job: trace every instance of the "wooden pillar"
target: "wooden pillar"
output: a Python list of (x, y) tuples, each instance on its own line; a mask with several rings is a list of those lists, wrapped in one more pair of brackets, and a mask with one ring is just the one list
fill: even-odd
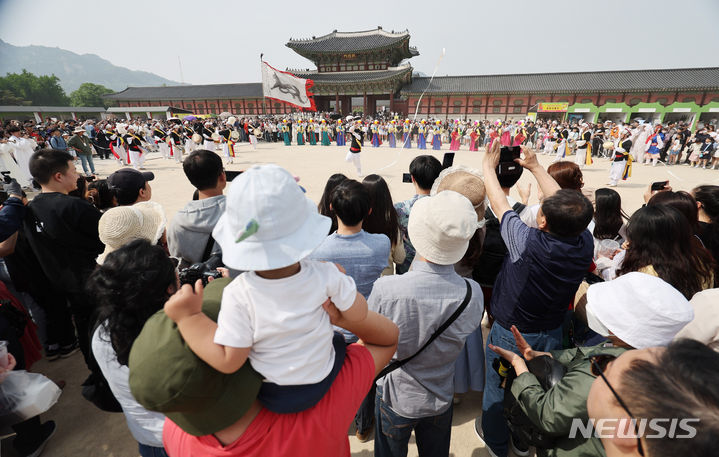
[(504, 119), (506, 122), (508, 115), (508, 113), (510, 105), (510, 95), (507, 95), (507, 97), (505, 107), (505, 115)]
[(465, 122), (467, 120), (469, 103), (469, 96), (468, 94), (465, 98), (465, 103), (464, 118)]
[(363, 113), (366, 117), (367, 114), (368, 106), (367, 107), (368, 101), (368, 99), (366, 91), (364, 91), (363, 94)]
[[(390, 93), (390, 113), (391, 113), (395, 111), (394, 104), (394, 93), (392, 90)], [(706, 98), (706, 91), (704, 94)]]
[(485, 118), (488, 118), (489, 114), (489, 95), (486, 95), (485, 100)]
[(448, 119), (449, 112), (450, 96), (448, 95), (446, 99), (445, 116), (445, 120)]
[(339, 105), (339, 96), (338, 92), (336, 92), (335, 97), (335, 110), (336, 112), (341, 113), (341, 111)]

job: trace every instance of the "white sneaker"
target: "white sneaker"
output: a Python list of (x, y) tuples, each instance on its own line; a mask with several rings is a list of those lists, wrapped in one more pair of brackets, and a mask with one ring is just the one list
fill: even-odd
[(474, 430), (476, 435), (484, 447), (490, 457), (499, 457), (491, 449), (486, 443), (483, 436), (483, 432), (480, 425), (480, 417), (476, 417), (474, 425)]
[(518, 457), (525, 457), (529, 456), (530, 452), (529, 447), (523, 450), (518, 448), (515, 443), (514, 438), (510, 435), (509, 443), (511, 451)]

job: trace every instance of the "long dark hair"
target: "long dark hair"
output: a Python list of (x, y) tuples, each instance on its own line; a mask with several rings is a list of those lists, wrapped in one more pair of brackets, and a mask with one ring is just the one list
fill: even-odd
[(88, 291), (100, 308), (99, 322), (103, 322), (120, 365), (127, 365), (132, 344), (139, 334), (148, 318), (161, 309), (177, 285), (177, 278), (173, 264), (161, 246), (151, 245), (147, 240), (136, 240), (107, 255), (102, 265), (93, 272), (88, 281)]
[(399, 237), (399, 224), (397, 215), (387, 183), (382, 177), (376, 174), (370, 174), (364, 178), (362, 183), (368, 190), (370, 194), (370, 206), (372, 211), (364, 220), (362, 228), (368, 233), (385, 234), (390, 240), (392, 246), (398, 245)]
[(695, 198), (690, 194), (684, 191), (663, 191), (655, 194), (647, 203), (648, 206), (659, 205), (664, 205), (673, 207), (683, 214), (689, 222), (692, 230), (691, 233), (695, 234), (698, 233), (698, 210)]
[(714, 262), (711, 255), (691, 233), (690, 224), (684, 215), (670, 205), (645, 206), (633, 214), (627, 226), (627, 236), (629, 244), (623, 263), (618, 275), (636, 271), (651, 265), (659, 277), (680, 291), (687, 299), (691, 299), (694, 294), (702, 290), (713, 274)]
[(325, 186), (318, 208), (318, 212), (323, 215), (329, 217), (332, 221), (331, 227), (329, 233), (330, 234), (337, 230), (338, 225), (337, 222), (337, 218), (333, 211), (330, 209), (331, 197), (332, 192), (339, 184), (348, 179), (343, 173), (337, 173), (330, 176)]
[(606, 188), (600, 188), (595, 191), (595, 209), (594, 216), (595, 226), (593, 232), (594, 237), (598, 239), (613, 239), (618, 236), (624, 220), (627, 216), (622, 209), (621, 204), (621, 198), (618, 192), (612, 189)]

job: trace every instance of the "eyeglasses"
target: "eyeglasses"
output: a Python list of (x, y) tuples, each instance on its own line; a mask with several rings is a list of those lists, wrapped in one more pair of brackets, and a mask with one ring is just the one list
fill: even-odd
[(602, 354), (599, 354), (588, 357), (591, 364), (591, 371), (594, 376), (600, 376), (606, 384), (620, 405), (633, 421), (635, 432), (637, 436), (637, 450), (640, 456), (644, 456), (644, 454), (636, 420), (629, 409), (609, 382), (604, 373), (609, 363), (615, 360), (617, 357), (616, 355)]

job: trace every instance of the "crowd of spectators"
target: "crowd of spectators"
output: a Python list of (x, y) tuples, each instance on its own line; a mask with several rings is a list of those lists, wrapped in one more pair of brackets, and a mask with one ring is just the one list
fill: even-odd
[[(104, 179), (86, 180), (75, 168), (79, 156), (86, 174), (95, 174), (85, 148), (97, 148), (97, 132), (109, 130), (110, 122), (26, 126), (24, 138), (35, 143), (25, 165), (13, 155), (17, 168), (26, 168), (39, 192), (29, 202), (19, 179), (6, 179), (0, 216), (0, 296), (23, 314), (22, 330), (0, 311), (0, 340), (9, 340), (11, 356), (0, 374), (30, 366), (39, 356), (27, 342), (30, 335), (40, 342), (48, 360), (60, 360), (80, 351), (89, 371), (84, 395), (103, 410), (122, 411), (142, 456), (348, 456), (350, 425), (361, 442), (374, 437), (375, 456), (405, 457), (413, 432), (420, 455), (449, 456), (454, 405), (465, 391), (483, 392), (482, 408), (476, 412), (475, 431), (491, 456), (528, 455), (532, 446), (540, 456), (713, 456), (719, 408), (719, 319), (716, 312), (719, 295), (719, 186), (701, 185), (689, 192), (647, 188), (644, 207), (628, 216), (617, 193), (609, 188), (586, 191), (580, 164), (560, 160), (545, 170), (535, 156), (552, 142), (569, 144), (571, 124), (512, 123), (522, 157), (505, 166), (496, 123), (435, 123), (437, 133), (474, 130), (468, 141), (487, 145), (481, 168), (445, 167), (432, 155), (416, 155), (408, 169), (415, 196), (396, 203), (383, 177), (370, 174), (361, 182), (336, 173), (328, 178), (320, 202), (310, 201), (290, 173), (277, 165), (254, 165), (232, 181), (215, 149), (194, 149), (182, 159), (182, 169), (197, 193), (168, 223), (162, 206), (153, 200), (151, 172), (122, 167)], [(714, 140), (712, 127), (690, 135), (685, 125), (651, 126), (636, 123), (637, 142), (650, 145), (638, 152), (642, 158), (654, 146), (674, 164), (672, 145), (700, 149)], [(689, 420), (697, 433), (692, 439), (676, 439), (676, 431), (657, 437), (648, 427), (603, 429), (602, 437), (573, 435), (577, 420), (649, 420)], [(39, 455), (56, 426), (36, 416), (15, 424), (14, 447), (21, 456)], [(230, 127), (267, 140), (280, 139), (285, 119), (239, 119)], [(528, 206), (526, 188), (519, 189), (523, 202), (508, 196), (526, 170), (541, 190), (541, 203)], [(577, 125), (597, 142), (596, 155), (614, 126)], [(152, 148), (155, 127), (172, 127), (168, 124), (138, 122), (135, 129)], [(332, 117), (317, 116), (329, 128)], [(484, 342), (482, 320), (490, 333)], [(77, 133), (64, 141), (65, 130)]]

